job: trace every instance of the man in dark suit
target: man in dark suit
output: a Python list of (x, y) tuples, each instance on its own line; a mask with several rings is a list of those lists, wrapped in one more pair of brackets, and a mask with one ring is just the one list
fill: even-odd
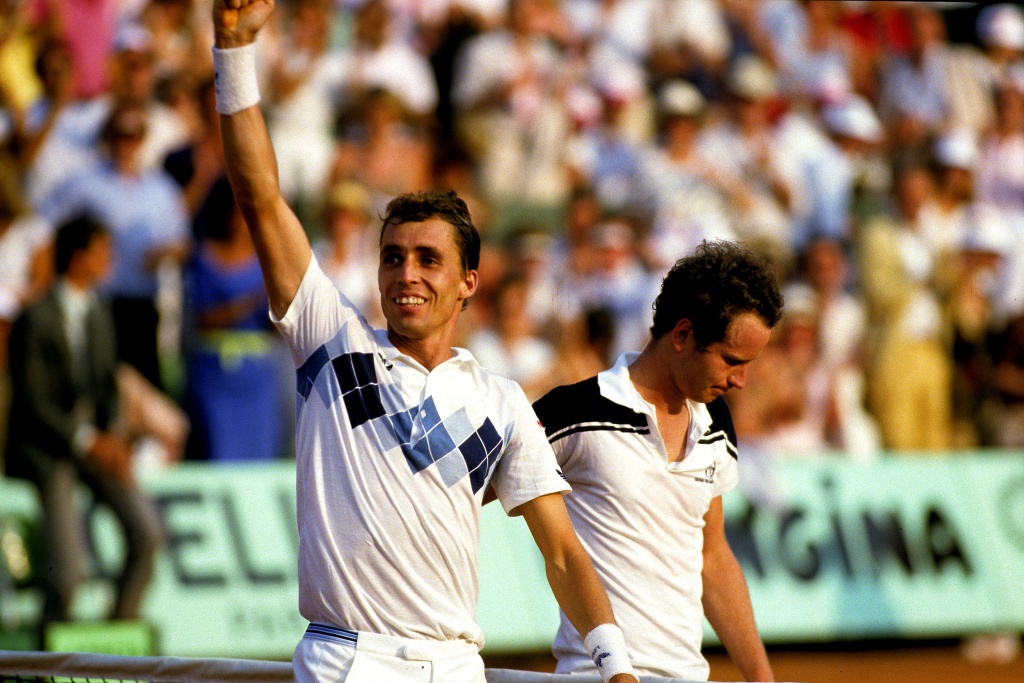
[(118, 581), (113, 618), (136, 619), (162, 537), (161, 523), (151, 502), (132, 480), (130, 443), (119, 434), (115, 336), (110, 309), (95, 293), (112, 268), (112, 241), (104, 227), (84, 216), (60, 227), (55, 246), (58, 280), (45, 296), (23, 312), (13, 327), (10, 345), (10, 367), (13, 396), (6, 461), (9, 475), (31, 480), (38, 488), (43, 515), (46, 555), (39, 574), (45, 591), (44, 621), (67, 620), (76, 588), (85, 577), (89, 556), (83, 515), (72, 502), (79, 481), (88, 485), (97, 501), (110, 507), (125, 530), (127, 552), (124, 567)]

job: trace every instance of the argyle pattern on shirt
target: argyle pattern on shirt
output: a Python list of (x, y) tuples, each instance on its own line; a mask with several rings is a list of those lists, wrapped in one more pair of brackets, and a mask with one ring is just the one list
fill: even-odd
[(445, 485), (450, 488), (468, 474), (474, 493), (485, 486), (501, 451), (504, 440), (488, 417), (479, 425), (474, 425), (464, 407), (442, 418), (432, 397), (428, 396), (420, 406), (407, 407), (397, 386), (387, 380), (379, 382), (374, 354), (347, 351), (340, 348), (345, 334), (344, 328), (335, 339), (317, 349), (297, 371), (298, 411), (315, 393), (327, 408), (342, 400), (351, 428), (371, 428), (386, 452), (399, 447), (414, 475), (435, 464)]

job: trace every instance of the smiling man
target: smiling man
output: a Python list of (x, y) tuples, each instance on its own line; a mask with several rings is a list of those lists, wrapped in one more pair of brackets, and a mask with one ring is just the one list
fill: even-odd
[[(772, 268), (745, 249), (729, 242), (704, 243), (694, 254), (677, 262), (664, 280), (656, 301), (651, 340), (640, 354), (623, 354), (613, 368), (583, 382), (555, 389), (534, 404), (573, 492), (565, 498), (574, 525), (591, 557), (625, 631), (630, 656), (639, 674), (707, 681), (710, 668), (701, 653), (702, 619), (705, 614), (747, 680), (774, 681), (764, 648), (757, 633), (747, 587), (739, 565), (726, 540), (721, 495), (738, 484), (736, 436), (724, 394), (745, 385), (747, 369), (765, 347), (782, 311), (782, 297)], [(593, 671), (585, 641), (564, 614), (553, 648), (560, 673)]]
[(299, 608), (310, 624), (293, 657), (297, 681), (484, 683), (483, 636), (474, 619), (478, 594), (477, 561), (481, 501), (489, 485), (509, 514), (522, 514), (544, 556), (549, 582), (562, 609), (586, 640), (605, 681), (634, 682), (621, 631), (615, 626), (608, 598), (572, 527), (561, 495), (568, 490), (532, 408), (517, 384), (483, 370), (467, 351), (451, 347), (459, 313), (477, 288), (480, 241), (464, 202), (453, 193), (426, 192), (400, 196), (388, 205), (381, 232), (378, 282), (387, 330), (374, 330), (320, 270), (301, 225), (280, 194), (274, 153), (258, 103), (254, 40), (272, 12), (273, 0), (216, 0), (214, 10), (216, 83), (226, 167), (238, 203), (248, 223), (264, 275), (272, 318), (291, 348), (297, 375), (297, 515), (299, 530)]

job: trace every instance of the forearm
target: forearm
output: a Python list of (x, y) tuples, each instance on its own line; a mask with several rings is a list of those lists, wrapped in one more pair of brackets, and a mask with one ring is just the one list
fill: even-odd
[(730, 550), (709, 562), (706, 556), (703, 574), (703, 596), (702, 601), (705, 615), (746, 680), (751, 681), (775, 681), (764, 646), (758, 634), (748, 590), (741, 568)]
[(261, 266), (271, 307), (275, 315), (282, 316), (287, 312), (312, 257), (310, 245), (303, 229), (280, 193), (276, 159), (264, 118), (257, 104), (259, 98), (255, 88), (255, 66), (250, 53), (233, 50), (251, 50), (257, 33), (270, 14), (274, 4), (269, 0), (216, 0), (214, 10), (216, 44), (215, 59), (218, 81), (217, 92), (225, 166), (235, 199), (247, 222)]
[(554, 596), (569, 620), (582, 636), (590, 656), (594, 661), (603, 678), (611, 683), (631, 683), (636, 681), (632, 674), (622, 633), (615, 624), (610, 602), (590, 559), (576, 535), (560, 494), (555, 493), (540, 497), (519, 507), (545, 560), (546, 574)]
[(546, 573), (549, 584), (556, 599), (563, 612), (580, 634), (584, 636), (601, 623), (614, 623), (614, 617), (610, 603), (589, 557), (581, 547), (577, 551), (566, 555), (563, 563), (557, 560), (546, 562)]

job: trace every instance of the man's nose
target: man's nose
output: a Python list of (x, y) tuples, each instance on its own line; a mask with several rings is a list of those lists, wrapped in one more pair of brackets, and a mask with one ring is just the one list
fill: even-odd
[(746, 381), (748, 365), (743, 365), (737, 368), (729, 375), (729, 384), (736, 389), (743, 389)]

